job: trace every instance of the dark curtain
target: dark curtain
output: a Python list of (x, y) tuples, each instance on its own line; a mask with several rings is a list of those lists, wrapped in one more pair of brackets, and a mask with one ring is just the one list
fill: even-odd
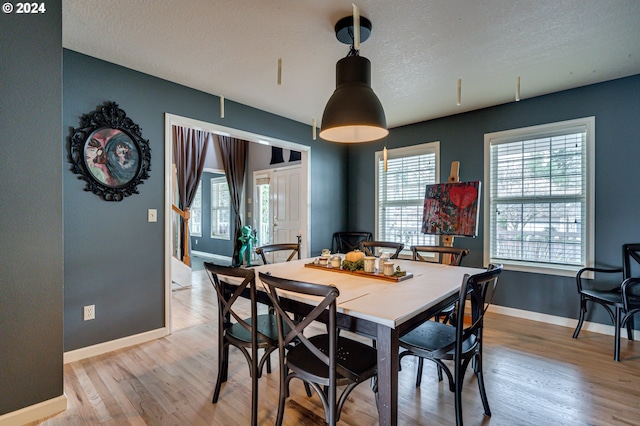
[(238, 255), (242, 244), (238, 239), (241, 233), (242, 223), (240, 212), (243, 186), (245, 175), (248, 145), (248, 141), (219, 135), (214, 135), (215, 140), (219, 143), (223, 165), (228, 184), (235, 219), (234, 224), (234, 245), (232, 265), (238, 266)]
[[(211, 133), (199, 130), (177, 126), (173, 126), (173, 156), (177, 171), (177, 180), (179, 203), (179, 208), (184, 211), (189, 209), (195, 196), (198, 185), (200, 181), (205, 162), (207, 151), (213, 140)], [(184, 221), (181, 221), (181, 236), (185, 235), (186, 230)], [(188, 251), (188, 247), (184, 247), (181, 241), (182, 253), (182, 259)]]

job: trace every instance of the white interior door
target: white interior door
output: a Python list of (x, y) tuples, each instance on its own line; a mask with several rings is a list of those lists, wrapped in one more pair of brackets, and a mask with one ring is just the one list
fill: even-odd
[[(301, 167), (292, 167), (274, 170), (272, 175), (271, 200), (271, 208), (270, 210), (273, 214), (273, 222), (272, 227), (273, 243), (295, 243), (302, 230), (302, 213), (303, 207), (301, 193)], [(276, 252), (275, 262), (285, 261), (289, 254)]]

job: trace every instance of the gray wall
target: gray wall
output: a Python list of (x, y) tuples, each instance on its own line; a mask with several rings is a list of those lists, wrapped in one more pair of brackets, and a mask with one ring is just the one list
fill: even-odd
[[(346, 224), (346, 199), (344, 191), (334, 189), (341, 187), (345, 173), (344, 147), (312, 139), (309, 126), (226, 100), (224, 120), (220, 118), (216, 107), (219, 103), (217, 97), (68, 50), (64, 50), (64, 94), (63, 139), (67, 145), (72, 127), (78, 127), (80, 115), (91, 111), (106, 101), (114, 101), (141, 127), (143, 137), (149, 140), (151, 151), (151, 177), (138, 187), (140, 193), (126, 198), (120, 202), (106, 202), (84, 190), (84, 182), (70, 171), (70, 164), (65, 160), (64, 166), (65, 240), (64, 273), (64, 350), (68, 351), (162, 327), (164, 323), (164, 279), (163, 275), (164, 215), (164, 116), (165, 112), (255, 133), (312, 147), (311, 164), (312, 197), (315, 201), (311, 215), (311, 251), (317, 253), (330, 241), (332, 232)], [(96, 304), (96, 320), (82, 321), (82, 307), (88, 304)], [(146, 223), (148, 208), (158, 209), (158, 223)]]
[[(392, 129), (387, 140), (387, 148), (394, 148), (441, 140), (441, 181), (447, 181), (451, 161), (460, 160), (460, 178), (465, 181), (484, 180), (483, 155), (485, 133), (591, 116), (596, 117), (596, 170), (595, 175), (596, 209), (595, 259), (598, 266), (621, 266), (621, 244), (640, 241), (640, 223), (637, 213), (640, 207), (640, 169), (637, 162), (640, 156), (640, 74), (635, 76), (511, 103), (499, 106)], [(498, 305), (577, 319), (579, 302), (574, 278), (506, 271), (501, 278), (495, 301)], [(349, 180), (355, 185), (349, 192), (350, 199), (348, 215), (350, 227), (375, 232), (375, 217), (370, 213), (374, 208), (374, 152), (383, 149), (383, 142), (349, 147)], [(483, 266), (483, 230), (481, 226), (479, 236), (475, 238), (457, 238), (454, 245), (468, 247), (471, 251), (464, 264), (470, 266)], [(603, 310), (596, 307), (592, 319), (607, 324), (611, 323)], [(481, 212), (480, 223), (485, 219)]]
[[(233, 240), (233, 234), (230, 239), (211, 238), (211, 180), (214, 178), (226, 177), (224, 174), (220, 174), (207, 172), (203, 172), (201, 180), (202, 188), (202, 236), (191, 236), (191, 246), (192, 250), (213, 254), (230, 257), (232, 256), (234, 247)], [(234, 230), (235, 217), (230, 206), (230, 229), (232, 234)]]
[(0, 363), (0, 415), (63, 395), (63, 248), (62, 165), (63, 147), (61, 143), (62, 101), (62, 22), (60, 1), (47, 1), (47, 13), (30, 15), (0, 14), (0, 50), (2, 58), (0, 62)]

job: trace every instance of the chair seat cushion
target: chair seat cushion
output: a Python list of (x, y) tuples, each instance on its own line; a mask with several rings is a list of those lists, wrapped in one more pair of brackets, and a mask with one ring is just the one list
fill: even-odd
[[(400, 337), (399, 342), (401, 347), (408, 349), (428, 359), (430, 351), (434, 353), (448, 347), (454, 343), (456, 339), (456, 327), (435, 321), (426, 321), (416, 328)], [(463, 342), (462, 348), (464, 353), (468, 352), (472, 348), (476, 341), (475, 336), (472, 336)], [(452, 357), (455, 350), (451, 349), (447, 353)]]
[[(337, 363), (352, 375), (351, 379), (355, 378), (357, 382), (371, 377), (377, 366), (377, 352), (375, 348), (354, 340), (343, 337), (338, 337), (337, 340), (338, 349), (337, 354)], [(288, 367), (293, 371), (302, 376), (306, 374), (317, 379), (316, 382), (320, 383), (328, 380), (329, 374), (329, 367), (314, 355), (304, 344), (300, 343), (288, 351), (286, 359)], [(328, 351), (329, 342), (327, 333), (310, 337), (308, 340), (318, 347), (325, 355)], [(338, 373), (338, 382), (345, 377)]]
[[(270, 343), (277, 342), (278, 336), (276, 318), (274, 314), (262, 314), (257, 316), (257, 328), (258, 332), (273, 340), (270, 342), (264, 342), (264, 339), (259, 337), (258, 339), (260, 343)], [(247, 343), (251, 342), (251, 333), (239, 323), (235, 323), (225, 331), (228, 336), (240, 341)], [(244, 319), (245, 323), (250, 324), (251, 319), (249, 318)], [(285, 333), (291, 330), (285, 323)]]

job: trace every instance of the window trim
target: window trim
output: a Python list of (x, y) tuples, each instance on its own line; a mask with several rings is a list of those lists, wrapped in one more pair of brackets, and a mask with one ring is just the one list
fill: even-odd
[(231, 240), (231, 203), (229, 199), (229, 216), (230, 220), (229, 227), (229, 232), (227, 235), (221, 234), (214, 234), (214, 226), (213, 219), (214, 221), (213, 206), (213, 185), (226, 184), (228, 189), (228, 183), (225, 176), (215, 177), (210, 179), (210, 189), (211, 193), (209, 210), (210, 209), (210, 239)]
[[(484, 134), (484, 172), (485, 190), (484, 199), (483, 252), (484, 264), (495, 262), (503, 264), (505, 270), (574, 277), (576, 272), (583, 267), (594, 265), (595, 219), (595, 116), (582, 118), (490, 133)], [(491, 226), (490, 220), (491, 196), (491, 165), (490, 150), (492, 145), (536, 137), (542, 137), (563, 132), (570, 132), (572, 128), (586, 129), (586, 183), (585, 240), (585, 264), (577, 266), (565, 265), (540, 264), (532, 262), (497, 259), (491, 258), (490, 250)]]
[[(440, 183), (440, 141), (433, 141), (415, 145), (391, 149), (387, 149), (387, 159), (389, 160), (397, 158), (401, 158), (426, 154), (431, 153), (435, 154), (435, 183)], [(376, 151), (374, 164), (375, 168), (375, 228), (374, 239), (378, 240), (380, 235), (379, 224), (379, 208), (380, 204), (379, 199), (379, 181), (380, 179), (379, 162), (383, 161), (383, 151)], [(410, 248), (406, 246), (398, 257), (410, 259), (411, 255)], [(440, 236), (435, 236), (436, 240), (435, 244), (439, 244)]]
[(193, 214), (191, 214), (189, 224), (190, 237), (202, 237), (203, 222), (202, 195), (202, 185), (203, 181), (201, 179), (196, 190), (196, 195), (194, 196), (194, 200), (192, 204), (192, 208), (189, 209), (190, 213), (193, 213), (194, 207), (193, 209), (193, 204), (196, 200), (199, 194), (200, 198), (200, 205), (198, 208), (200, 211), (200, 228), (199, 232), (193, 232), (191, 228), (193, 224)]

